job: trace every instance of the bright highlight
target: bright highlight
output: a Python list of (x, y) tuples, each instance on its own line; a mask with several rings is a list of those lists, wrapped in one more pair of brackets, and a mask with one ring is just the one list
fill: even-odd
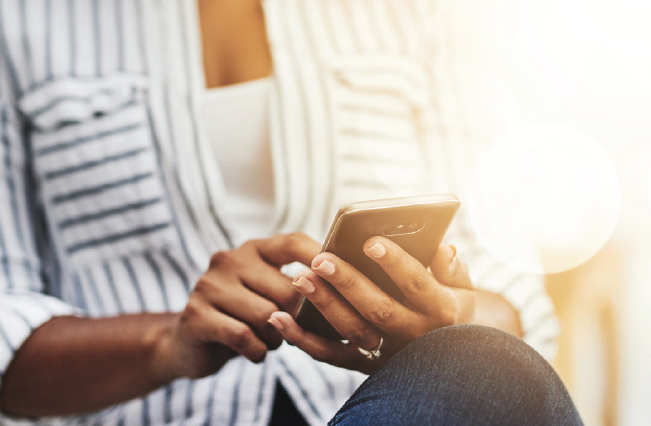
[(604, 246), (614, 230), (619, 216), (621, 197), (619, 182), (613, 163), (599, 144), (582, 131), (563, 124), (545, 122), (521, 128), (497, 140), (481, 157), (472, 181), (468, 201), (471, 220), (482, 244), (497, 258), (516, 269), (531, 273), (557, 273), (576, 267), (589, 259)]

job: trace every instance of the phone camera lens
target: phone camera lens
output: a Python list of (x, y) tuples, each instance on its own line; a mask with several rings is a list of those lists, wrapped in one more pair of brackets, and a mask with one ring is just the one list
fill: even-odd
[(410, 224), (410, 228), (412, 228), (412, 229), (417, 227), (418, 225), (418, 223), (416, 222), (414, 222)]

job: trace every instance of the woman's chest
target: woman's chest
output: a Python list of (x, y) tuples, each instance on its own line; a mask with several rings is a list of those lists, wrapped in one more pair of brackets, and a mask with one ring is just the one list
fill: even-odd
[[(164, 202), (169, 191), (185, 194), (188, 210), (195, 210), (198, 224), (203, 210), (212, 222), (218, 222), (220, 184), (219, 167), (211, 160), (197, 108), (197, 94), (205, 88), (201, 58), (202, 41), (197, 31), (198, 13), (193, 7), (172, 0), (160, 3), (127, 1), (66, 10), (66, 21), (52, 21), (48, 29), (61, 48), (55, 51), (45, 44), (42, 59), (22, 62), (34, 79), (24, 92), (20, 105), (31, 124), (35, 172), (54, 227), (72, 235), (62, 249), (74, 253), (124, 237), (126, 252), (140, 246), (132, 243), (151, 233), (165, 237), (151, 244), (170, 243), (174, 214)], [(273, 85), (270, 95), (270, 132), (275, 181), (277, 231), (302, 229), (318, 235), (328, 224), (330, 216), (343, 202), (424, 192), (424, 119), (428, 106), (428, 73), (419, 54), (419, 34), (405, 24), (411, 20), (406, 8), (393, 10), (376, 2), (345, 2), (285, 0), (267, 0), (264, 5), (267, 41), (273, 61)], [(30, 43), (43, 42), (43, 33), (29, 33)], [(115, 228), (115, 221), (123, 225), (117, 237), (104, 232)]]

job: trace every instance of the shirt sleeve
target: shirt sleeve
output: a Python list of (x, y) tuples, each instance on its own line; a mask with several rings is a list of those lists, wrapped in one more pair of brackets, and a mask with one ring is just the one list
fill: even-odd
[(27, 178), (29, 160), (24, 139), (21, 134), (23, 126), (19, 113), (13, 106), (15, 97), (12, 83), (7, 65), (0, 53), (0, 387), (5, 372), (15, 353), (34, 329), (55, 316), (75, 313), (75, 309), (56, 298), (46, 295), (46, 283), (43, 278), (37, 240), (32, 213), (36, 196), (36, 189)]
[(512, 304), (519, 312), (525, 341), (550, 361), (556, 356), (557, 338), (560, 330), (552, 302), (544, 287), (544, 276), (522, 273), (501, 262), (482, 247), (471, 225), (464, 196), (482, 148), (497, 134), (512, 123), (513, 102), (509, 102), (508, 86), (499, 80), (499, 72), (482, 47), (480, 30), (472, 24), (468, 12), (469, 2), (454, 0), (416, 0), (420, 30), (424, 37), (425, 61), (430, 77), (431, 109), (425, 118), (431, 167), (432, 185), (436, 192), (456, 192), (462, 200), (462, 206), (446, 238), (447, 242), (454, 244), (468, 266), (475, 287), (499, 294)]

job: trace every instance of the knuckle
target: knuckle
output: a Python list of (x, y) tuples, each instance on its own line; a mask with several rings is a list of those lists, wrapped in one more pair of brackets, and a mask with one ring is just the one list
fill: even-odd
[(301, 244), (307, 238), (306, 234), (305, 234), (301, 232), (291, 232), (293, 233), (285, 234), (284, 239), (284, 243), (285, 247), (290, 248), (296, 247), (297, 246)]
[(232, 284), (230, 280), (223, 276), (219, 276), (215, 274), (208, 273), (201, 276), (196, 283), (191, 296), (206, 301), (216, 301), (221, 300), (224, 296), (228, 297), (229, 295), (227, 291)]
[(181, 319), (184, 322), (192, 321), (195, 318), (199, 317), (202, 313), (201, 304), (196, 297), (190, 297), (186, 305), (182, 314)]
[(356, 346), (360, 348), (369, 350), (375, 348), (380, 338), (374, 330), (369, 327), (365, 326), (360, 326), (354, 330), (352, 334), (353, 336), (349, 339)]
[(329, 294), (325, 294), (322, 292), (318, 295), (314, 296), (315, 292), (309, 300), (322, 312), (328, 312), (332, 313), (340, 306), (340, 302), (336, 298)]
[(194, 289), (194, 293), (199, 295), (203, 295), (207, 292), (214, 287), (212, 281), (205, 275), (204, 274), (196, 283)]
[(414, 293), (419, 293), (425, 290), (429, 286), (430, 282), (430, 277), (426, 275), (424, 271), (414, 271), (407, 275), (410, 277), (409, 286), (410, 291)]
[(370, 316), (369, 320), (375, 324), (382, 326), (388, 324), (393, 320), (394, 316), (394, 312), (392, 304), (388, 299), (385, 298), (378, 301), (374, 304), (374, 309), (370, 312)]
[(221, 267), (225, 265), (229, 265), (232, 261), (232, 255), (231, 251), (219, 251), (214, 253), (211, 257), (210, 262), (210, 268), (217, 268)]
[(289, 234), (290, 238), (292, 242), (302, 242), (308, 239), (309, 238), (305, 233), (298, 231), (297, 232), (293, 232)]
[(343, 273), (345, 272), (339, 273), (335, 272), (337, 282), (339, 288), (347, 290), (352, 288), (356, 285), (357, 281), (356, 277), (350, 273)]
[(354, 345), (365, 349), (370, 348), (375, 344), (376, 340), (375, 334), (367, 325), (361, 324), (352, 329), (349, 336), (349, 339)]
[(263, 239), (257, 238), (253, 239), (251, 239), (246, 241), (242, 246), (246, 246), (248, 248), (257, 249), (257, 248), (263, 241)]
[(242, 244), (239, 249), (247, 252), (252, 251), (257, 251), (257, 247), (259, 244), (259, 240), (248, 240)]
[(228, 330), (226, 338), (227, 340), (227, 344), (237, 351), (241, 351), (243, 349), (248, 346), (253, 337), (253, 333), (251, 329), (247, 326), (243, 324), (231, 326)]

